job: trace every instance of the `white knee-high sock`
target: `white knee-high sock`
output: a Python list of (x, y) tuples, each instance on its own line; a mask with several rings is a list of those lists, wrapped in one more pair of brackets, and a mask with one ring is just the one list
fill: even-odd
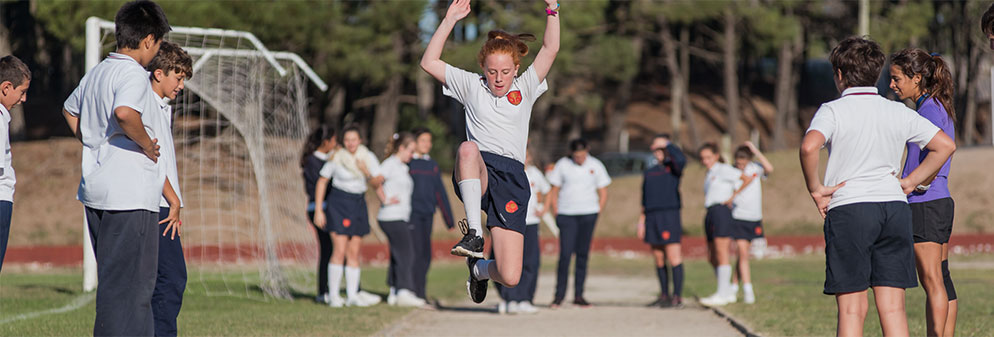
[(458, 182), (458, 187), (463, 200), (467, 221), (471, 229), (475, 230), (477, 236), (482, 236), (481, 207), (482, 188), (480, 179), (467, 179)]
[(717, 269), (717, 279), (718, 287), (717, 291), (720, 295), (725, 296), (729, 295), (731, 292), (731, 277), (732, 269), (730, 265), (720, 265)]
[(343, 265), (329, 264), (328, 278), (329, 288), (329, 294), (334, 298), (340, 298), (340, 285), (343, 273)]
[(358, 267), (345, 267), (346, 288), (347, 298), (350, 299), (356, 299), (358, 295), (359, 288), (360, 270)]

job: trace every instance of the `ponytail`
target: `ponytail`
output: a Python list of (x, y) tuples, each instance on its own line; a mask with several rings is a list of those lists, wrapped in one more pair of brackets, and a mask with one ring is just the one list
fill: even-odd
[(408, 146), (416, 141), (415, 137), (411, 133), (405, 132), (401, 132), (399, 133), (395, 133), (387, 144), (384, 152), (386, 157), (389, 157), (397, 153), (401, 147)]
[(931, 61), (933, 70), (931, 78), (928, 82), (928, 86), (926, 89), (932, 97), (938, 100), (946, 110), (951, 121), (955, 123), (955, 114), (953, 102), (954, 83), (949, 68), (943, 59), (939, 54), (932, 54)]
[(324, 124), (322, 124), (312, 131), (304, 145), (300, 161), (300, 165), (302, 168), (306, 166), (307, 159), (313, 152), (317, 150), (324, 141), (332, 139), (337, 135), (334, 129)]
[(529, 47), (522, 41), (536, 41), (535, 35), (529, 34), (512, 34), (499, 30), (493, 30), (488, 33), (488, 38), (478, 55), (478, 61), (481, 67), (484, 65), (485, 60), (490, 54), (501, 53), (509, 54), (512, 58), (515, 65), (520, 65), (520, 58), (527, 55), (529, 51)]
[(954, 83), (948, 67), (942, 57), (937, 54), (930, 54), (919, 48), (908, 48), (895, 53), (892, 57), (892, 64), (898, 67), (906, 77), (912, 78), (916, 75), (921, 76), (920, 89), (941, 104), (946, 111), (951, 121), (955, 122), (955, 114), (953, 102)]

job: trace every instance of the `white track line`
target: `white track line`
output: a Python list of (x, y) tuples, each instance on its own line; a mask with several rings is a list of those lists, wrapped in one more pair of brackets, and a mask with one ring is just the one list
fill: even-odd
[(89, 293), (86, 293), (77, 297), (71, 302), (63, 307), (40, 311), (21, 314), (8, 318), (0, 320), (0, 325), (22, 320), (33, 319), (42, 316), (64, 313), (76, 310), (86, 305), (95, 299), (95, 295), (94, 291)]

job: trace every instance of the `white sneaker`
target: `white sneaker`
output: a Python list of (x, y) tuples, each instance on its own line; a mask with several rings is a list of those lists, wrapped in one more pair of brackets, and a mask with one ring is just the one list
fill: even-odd
[(752, 304), (755, 303), (755, 295), (754, 293), (749, 291), (745, 291), (744, 294), (744, 303), (748, 304)]
[(517, 312), (521, 314), (534, 314), (538, 312), (538, 308), (534, 307), (532, 303), (527, 301), (521, 301), (523, 302), (518, 302)]
[(716, 293), (704, 298), (702, 298), (698, 301), (705, 306), (723, 306), (729, 304), (728, 297), (717, 293)]
[(498, 302), (497, 306), (497, 310), (499, 314), (507, 314), (507, 308), (508, 304), (507, 302), (502, 300), (503, 301)]
[(732, 283), (730, 287), (730, 292), (733, 294), (737, 295), (740, 288), (738, 283)]
[(365, 302), (371, 304), (369, 305), (374, 305), (380, 303), (383, 299), (378, 295), (362, 290), (360, 290), (357, 295), (360, 298)]
[(507, 313), (510, 314), (517, 314), (520, 312), (519, 309), (519, 302), (515, 301), (512, 301), (507, 303)]
[(405, 289), (400, 289), (397, 293), (395, 302), (397, 306), (410, 307), (418, 307), (426, 304), (426, 302), (415, 294), (409, 290)]
[(729, 303), (727, 304), (736, 303), (737, 301), (737, 292), (733, 292), (729, 291), (729, 293), (725, 295), (725, 302)]
[(340, 308), (344, 306), (345, 302), (341, 297), (336, 294), (331, 294), (327, 295), (327, 302), (330, 307), (336, 308)]

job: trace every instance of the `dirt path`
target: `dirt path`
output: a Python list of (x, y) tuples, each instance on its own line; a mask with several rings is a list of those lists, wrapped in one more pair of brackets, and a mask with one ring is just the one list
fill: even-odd
[(443, 303), (443, 308), (438, 310), (416, 310), (397, 323), (379, 332), (379, 336), (451, 336), (455, 335), (504, 336), (729, 336), (743, 335), (725, 320), (695, 304), (688, 304), (682, 309), (661, 309), (643, 307), (659, 289), (655, 279), (592, 275), (588, 277), (585, 298), (594, 304), (593, 308), (584, 309), (567, 305), (557, 310), (549, 310), (546, 306), (553, 296), (555, 275), (543, 273), (540, 277), (536, 299), (542, 311), (533, 315), (499, 315), (496, 311), (496, 304), (499, 299), (492, 286), (487, 301), (480, 305), (473, 304), (468, 301), (457, 303)]

